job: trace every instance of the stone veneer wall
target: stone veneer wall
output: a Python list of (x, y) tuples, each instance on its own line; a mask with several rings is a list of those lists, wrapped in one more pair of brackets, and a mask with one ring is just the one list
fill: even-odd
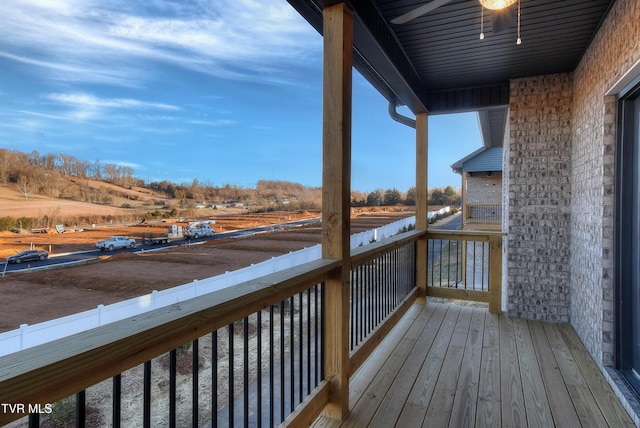
[(502, 174), (498, 172), (494, 172), (490, 177), (485, 174), (469, 175), (467, 177), (467, 190), (466, 188), (467, 203), (490, 204), (502, 204)]
[(509, 216), (505, 224), (509, 233), (506, 250), (507, 310), (510, 315), (533, 319), (570, 322), (600, 368), (614, 364), (615, 317), (614, 310), (614, 270), (616, 97), (605, 94), (640, 58), (640, 2), (636, 0), (617, 0), (574, 73), (515, 79), (511, 83), (510, 122), (510, 138), (505, 147), (505, 189)]
[(504, 156), (508, 161), (508, 174), (507, 309), (509, 316), (558, 322), (568, 322), (570, 301), (570, 268), (569, 264), (571, 195), (571, 122), (573, 95), (573, 80), (571, 74), (550, 75), (512, 80), (510, 90), (510, 137), (508, 154)]
[(606, 96), (607, 91), (640, 59), (640, 2), (636, 0), (619, 0), (615, 4), (574, 73), (574, 89), (572, 167), (571, 278), (571, 323), (599, 367), (614, 365), (615, 316), (614, 311), (614, 238), (615, 216), (614, 208), (615, 194), (616, 96)]

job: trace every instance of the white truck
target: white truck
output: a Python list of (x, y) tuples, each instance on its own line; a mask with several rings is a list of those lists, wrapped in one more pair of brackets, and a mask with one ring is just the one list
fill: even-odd
[(136, 243), (135, 239), (122, 236), (113, 236), (105, 240), (98, 241), (95, 246), (102, 251), (112, 251), (116, 249), (129, 248), (135, 247)]
[(204, 225), (200, 225), (196, 227), (191, 227), (187, 229), (184, 233), (185, 237), (192, 239), (197, 239), (201, 237), (209, 237), (214, 235), (214, 231), (211, 227)]
[(183, 239), (184, 237), (183, 230), (182, 226), (175, 225), (171, 225), (167, 227), (167, 232), (163, 235), (154, 237), (150, 237), (145, 240), (145, 243), (150, 244), (155, 244), (168, 243), (176, 239)]

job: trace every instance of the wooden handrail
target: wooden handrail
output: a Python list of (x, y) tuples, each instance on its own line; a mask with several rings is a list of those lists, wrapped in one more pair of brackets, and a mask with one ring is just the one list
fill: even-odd
[(493, 231), (482, 231), (460, 230), (427, 229), (427, 235), (428, 239), (453, 240), (488, 242), (492, 240), (500, 239), (507, 234), (505, 232)]
[(356, 267), (364, 264), (384, 254), (401, 247), (411, 242), (416, 241), (427, 233), (423, 230), (412, 230), (414, 231), (405, 232), (398, 234), (380, 241), (374, 242), (368, 245), (356, 248), (351, 250), (350, 268), (352, 269)]

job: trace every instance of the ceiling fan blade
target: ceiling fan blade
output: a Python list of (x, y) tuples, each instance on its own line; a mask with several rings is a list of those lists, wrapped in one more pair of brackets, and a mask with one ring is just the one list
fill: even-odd
[(421, 16), (428, 13), (437, 8), (448, 3), (453, 0), (433, 0), (409, 12), (399, 16), (389, 21), (393, 24), (403, 24)]

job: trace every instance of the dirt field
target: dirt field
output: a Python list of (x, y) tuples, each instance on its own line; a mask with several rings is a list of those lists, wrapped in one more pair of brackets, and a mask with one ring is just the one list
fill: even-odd
[[(102, 257), (97, 261), (80, 266), (17, 274), (9, 274), (0, 281), (0, 332), (17, 328), (22, 324), (32, 324), (94, 308), (100, 304), (109, 304), (141, 295), (224, 273), (292, 251), (320, 243), (320, 224), (312, 226), (235, 240), (218, 240), (195, 246), (185, 246), (157, 253), (123, 254)], [(5, 257), (33, 244), (40, 248), (50, 249), (53, 253), (91, 249), (96, 241), (107, 236), (120, 234), (140, 238), (145, 235), (165, 233), (166, 223), (160, 223), (96, 228), (89, 231), (58, 234), (18, 234), (11, 232), (0, 232), (0, 257)], [(239, 229), (315, 216), (319, 213), (280, 213), (256, 215), (229, 215), (216, 218), (215, 231)], [(352, 234), (384, 225), (414, 213), (405, 211), (359, 213), (352, 219)]]

